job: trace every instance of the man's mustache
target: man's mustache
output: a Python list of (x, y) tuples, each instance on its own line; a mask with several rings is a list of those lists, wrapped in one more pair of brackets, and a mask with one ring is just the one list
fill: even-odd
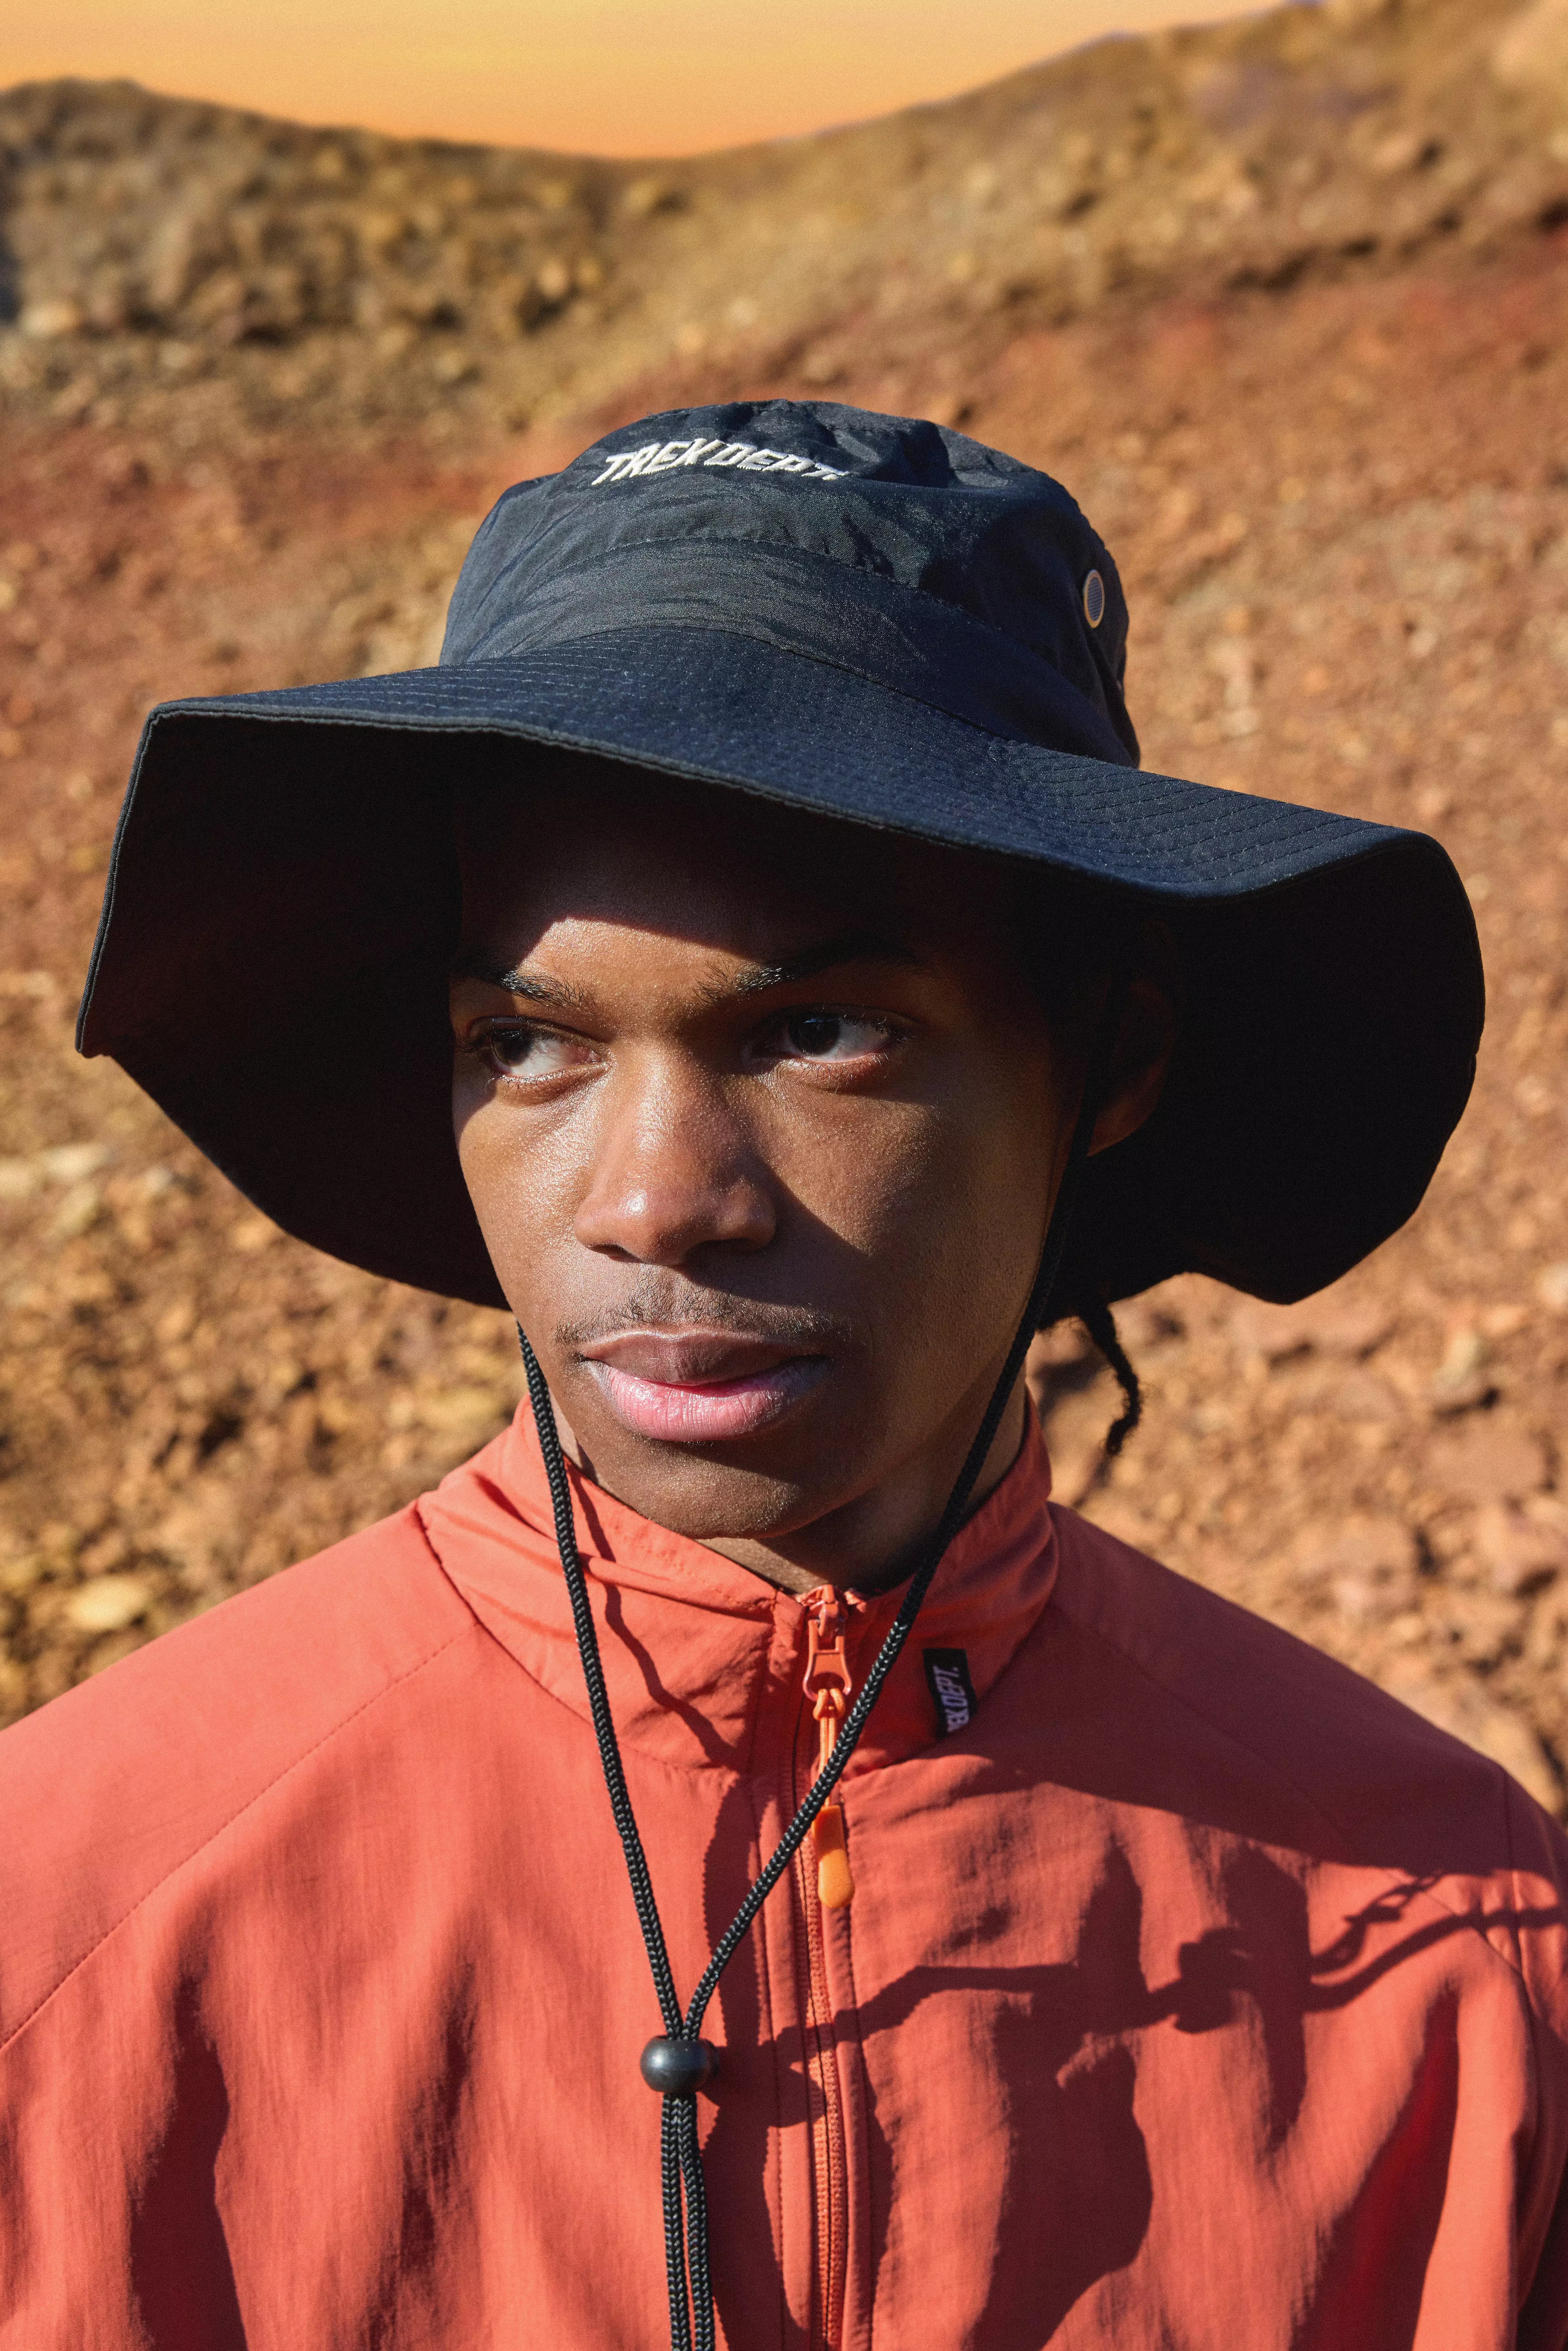
[(847, 1318), (831, 1312), (748, 1299), (684, 1281), (640, 1277), (624, 1299), (595, 1315), (556, 1326), (556, 1342), (564, 1350), (577, 1350), (628, 1331), (657, 1331), (672, 1333), (695, 1327), (729, 1332), (740, 1336), (805, 1352), (851, 1347), (854, 1341), (854, 1327)]

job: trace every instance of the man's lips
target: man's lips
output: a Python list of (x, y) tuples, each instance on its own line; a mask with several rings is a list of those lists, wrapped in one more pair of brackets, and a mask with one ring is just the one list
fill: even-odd
[(693, 1444), (722, 1441), (748, 1436), (780, 1417), (814, 1387), (829, 1368), (828, 1358), (731, 1332), (688, 1330), (676, 1333), (645, 1331), (619, 1333), (584, 1347), (580, 1357), (614, 1416), (632, 1434), (659, 1441)]

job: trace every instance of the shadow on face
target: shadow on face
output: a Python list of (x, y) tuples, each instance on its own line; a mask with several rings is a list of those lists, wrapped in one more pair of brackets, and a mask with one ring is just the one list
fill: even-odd
[(744, 1558), (758, 1543), (841, 1580), (897, 1552), (938, 1510), (1001, 1366), (1033, 1275), (1079, 1085), (1073, 974), (1057, 969), (1054, 999), (1021, 953), (1026, 886), (1009, 862), (923, 844), (698, 785), (571, 756), (467, 795), (460, 811), (463, 930), (452, 983), (455, 1123), (464, 1173), (497, 1270), (590, 1474), (644, 1516)]

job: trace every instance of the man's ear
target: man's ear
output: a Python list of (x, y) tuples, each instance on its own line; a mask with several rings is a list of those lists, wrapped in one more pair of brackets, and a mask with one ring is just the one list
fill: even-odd
[(1128, 1138), (1150, 1117), (1160, 1098), (1179, 1028), (1180, 966), (1175, 941), (1166, 925), (1152, 921), (1142, 925), (1135, 936), (1124, 1009), (1103, 1102), (1097, 1116), (1090, 1149), (1092, 1156)]

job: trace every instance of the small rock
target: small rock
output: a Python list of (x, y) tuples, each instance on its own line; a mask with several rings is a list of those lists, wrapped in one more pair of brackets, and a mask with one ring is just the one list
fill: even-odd
[(1436, 1488), (1456, 1499), (1481, 1505), (1521, 1499), (1540, 1490), (1546, 1483), (1546, 1463), (1542, 1447), (1526, 1430), (1489, 1416), (1465, 1428), (1436, 1438), (1427, 1451), (1427, 1478)]
[(101, 1191), (96, 1184), (86, 1182), (72, 1186), (66, 1193), (52, 1222), (51, 1229), (57, 1240), (67, 1241), (78, 1238), (91, 1228), (102, 1213), (103, 1202)]
[(432, 372), (437, 381), (450, 388), (455, 388), (476, 379), (480, 372), (478, 362), (470, 352), (460, 350), (447, 350), (437, 354), (432, 363)]
[(113, 1149), (107, 1144), (87, 1143), (56, 1146), (41, 1152), (37, 1158), (37, 1165), (48, 1179), (63, 1186), (75, 1185), (98, 1173), (113, 1161)]
[(1406, 1417), (1405, 1401), (1388, 1383), (1371, 1372), (1357, 1369), (1343, 1376), (1325, 1395), (1324, 1400), (1343, 1419), (1364, 1424), (1390, 1424)]
[(1414, 1534), (1405, 1522), (1394, 1517), (1368, 1517), (1350, 1520), (1325, 1545), (1307, 1550), (1302, 1565), (1303, 1580), (1324, 1584), (1341, 1614), (1355, 1622), (1387, 1622), (1413, 1607), (1419, 1599), (1419, 1557)]
[(68, 298), (42, 299), (26, 305), (22, 309), (16, 322), (19, 331), (26, 337), (36, 340), (49, 340), (73, 336), (80, 332), (86, 322), (86, 315), (80, 304)]
[(1477, 1552), (1490, 1569), (1494, 1588), (1508, 1596), (1521, 1596), (1542, 1586), (1568, 1566), (1568, 1534), (1505, 1501), (1487, 1505), (1476, 1514), (1475, 1535)]
[(1568, 1313), (1568, 1260), (1554, 1263), (1544, 1270), (1539, 1277), (1536, 1285), (1536, 1293), (1541, 1302), (1552, 1311), (1558, 1313)]
[(1434, 1407), (1448, 1414), (1470, 1409), (1485, 1402), (1493, 1390), (1486, 1374), (1487, 1343), (1479, 1330), (1468, 1325), (1454, 1332), (1444, 1357), (1431, 1383), (1430, 1395)]
[(188, 1338), (197, 1321), (196, 1301), (187, 1296), (174, 1300), (161, 1314), (154, 1327), (154, 1334), (161, 1346), (172, 1347)]
[(1117, 1306), (1114, 1312), (1118, 1332), (1124, 1348), (1140, 1352), (1184, 1336), (1184, 1323), (1176, 1312), (1149, 1297), (1134, 1299)]
[(64, 1612), (68, 1622), (78, 1631), (98, 1634), (120, 1632), (144, 1614), (152, 1595), (145, 1579), (134, 1573), (124, 1573), (99, 1575), (78, 1586), (68, 1597)]
[[(416, 1399), (416, 1425), (465, 1451), (473, 1451), (494, 1436), (511, 1416), (510, 1400), (492, 1388), (463, 1386), (437, 1389), (421, 1394)], [(330, 1406), (324, 1402), (319, 1408), (319, 1416), (330, 1423)]]
[(1249, 1300), (1237, 1306), (1229, 1318), (1230, 1329), (1239, 1355), (1260, 1359), (1271, 1364), (1306, 1352), (1312, 1342), (1298, 1309)]
[(1556, 1814), (1563, 1806), (1563, 1790), (1559, 1778), (1537, 1734), (1523, 1718), (1491, 1696), (1482, 1684), (1471, 1677), (1444, 1680), (1404, 1667), (1385, 1684), (1389, 1693), (1433, 1724), (1501, 1766), (1545, 1809)]
[(1308, 1351), (1356, 1359), (1370, 1354), (1390, 1333), (1393, 1319), (1385, 1310), (1370, 1304), (1353, 1302), (1331, 1290), (1289, 1306), (1248, 1300), (1236, 1307), (1229, 1323), (1240, 1353), (1261, 1357), (1272, 1364)]
[(623, 209), (631, 217), (639, 219), (682, 209), (686, 200), (685, 192), (676, 184), (661, 177), (648, 176), (631, 181), (623, 189), (622, 198)]
[(1511, 21), (1492, 52), (1493, 69), (1500, 82), (1516, 88), (1557, 90), (1568, 84), (1568, 0), (1538, 0)]
[(1380, 176), (1391, 176), (1411, 169), (1420, 158), (1426, 143), (1423, 132), (1413, 126), (1406, 125), (1385, 136), (1374, 148), (1368, 159), (1372, 170)]

